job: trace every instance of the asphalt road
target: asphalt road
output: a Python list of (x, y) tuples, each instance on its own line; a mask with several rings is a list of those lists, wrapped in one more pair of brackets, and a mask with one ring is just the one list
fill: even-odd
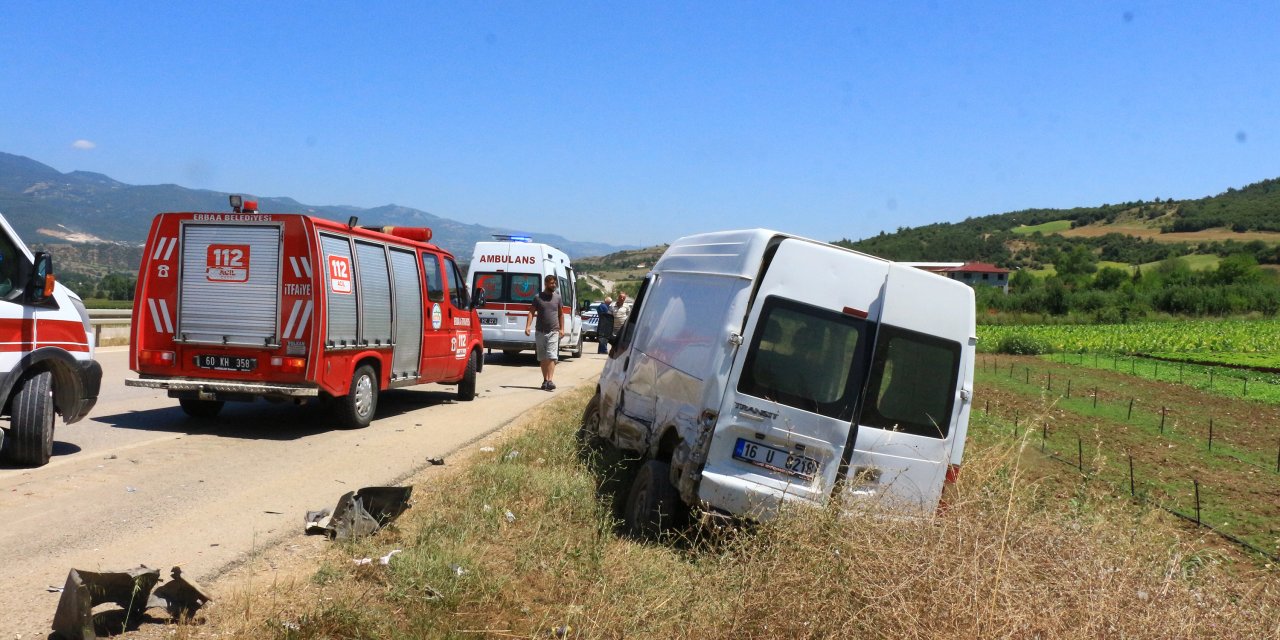
[[(363, 430), (341, 430), (315, 405), (228, 403), (216, 421), (192, 421), (161, 391), (123, 386), (128, 372), (126, 347), (100, 349), (96, 357), (104, 368), (102, 396), (89, 417), (77, 424), (56, 426), (53, 460), (41, 469), (0, 467), (0, 638), (45, 638), (60, 595), (47, 587), (62, 587), (70, 568), (110, 572), (147, 564), (167, 578), (169, 566), (181, 565), (186, 574), (207, 582), (257, 549), (301, 535), (305, 511), (334, 507), (340, 494), (363, 487), (395, 484), (427, 465), (430, 457), (444, 456), (498, 428), (556, 394), (537, 390), (542, 379), (531, 353), (509, 361), (491, 354), (478, 381), (478, 397), (472, 402), (456, 402), (453, 386), (427, 385), (383, 393), (375, 422)], [(595, 382), (606, 358), (589, 351), (580, 359), (561, 362), (555, 379), (562, 390)]]

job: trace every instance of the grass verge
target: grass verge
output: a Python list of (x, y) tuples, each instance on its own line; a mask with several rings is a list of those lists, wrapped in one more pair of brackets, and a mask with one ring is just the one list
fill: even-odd
[[(873, 511), (846, 515), (833, 508), (800, 509), (749, 531), (705, 533), (667, 545), (636, 541), (618, 533), (610, 494), (600, 492), (601, 470), (582, 457), (574, 437), (587, 388), (552, 401), (532, 417), (530, 428), (477, 456), (452, 479), (416, 488), (416, 505), (392, 527), (366, 540), (333, 546), (318, 569), (307, 580), (233, 598), (219, 608), (206, 632), (236, 638), (604, 638), (641, 637), (719, 638), (938, 637), (1265, 637), (1280, 633), (1280, 588), (1271, 569), (1235, 560), (1203, 539), (1182, 534), (1170, 515), (1134, 507), (1086, 485), (1041, 481), (1039, 471), (1022, 463), (1026, 441), (985, 437), (984, 417), (976, 416), (964, 473), (942, 517), (906, 521)], [(393, 549), (404, 549), (383, 566), (375, 559)], [(375, 558), (371, 565), (356, 565), (351, 558)]]

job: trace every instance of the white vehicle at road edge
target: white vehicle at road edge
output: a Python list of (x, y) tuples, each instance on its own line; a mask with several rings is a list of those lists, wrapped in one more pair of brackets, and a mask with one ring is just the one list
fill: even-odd
[(0, 216), (0, 337), (0, 399), (10, 420), (7, 437), (0, 437), (5, 459), (22, 465), (39, 466), (46, 464), (51, 456), (56, 414), (62, 415), (65, 424), (71, 424), (83, 418), (97, 402), (103, 370), (94, 359), (94, 346), (88, 315), (81, 298), (55, 279), (51, 255), (44, 252), (31, 252), (4, 218)]
[(583, 437), (601, 439), (644, 460), (630, 488), (623, 517), (635, 533), (654, 534), (679, 523), (689, 507), (761, 521), (774, 516), (785, 501), (824, 504), (837, 491), (879, 503), (899, 513), (926, 513), (938, 508), (944, 484), (955, 480), (962, 457), (971, 401), (976, 330), (973, 291), (967, 286), (923, 271), (828, 244), (760, 228), (689, 236), (673, 243), (644, 280), (631, 315), (613, 345), (596, 391), (583, 416)]

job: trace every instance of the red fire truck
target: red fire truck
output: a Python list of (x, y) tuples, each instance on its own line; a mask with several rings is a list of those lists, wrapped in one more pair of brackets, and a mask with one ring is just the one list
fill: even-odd
[(471, 300), (453, 255), (430, 242), (430, 228), (359, 227), (354, 216), (347, 225), (307, 215), (259, 213), (255, 202), (231, 196), (231, 213), (160, 213), (153, 221), (139, 272), (132, 324), (130, 367), (140, 375), (125, 384), (167, 390), (189, 416), (212, 418), (226, 402), (262, 398), (302, 403), (313, 397), (333, 403), (346, 426), (367, 427), (374, 415), (380, 390), (433, 382), (455, 385), (460, 400), (472, 400), (483, 361), (482, 335), (475, 308), (483, 304), (483, 294)]

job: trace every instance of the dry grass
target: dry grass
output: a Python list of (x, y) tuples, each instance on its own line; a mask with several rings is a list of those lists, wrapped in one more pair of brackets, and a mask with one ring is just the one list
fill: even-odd
[[(855, 637), (920, 638), (1273, 637), (1280, 632), (1280, 586), (1273, 570), (1234, 556), (1187, 532), (1158, 512), (1145, 511), (1087, 487), (1039, 484), (1020, 462), (1019, 447), (971, 442), (963, 476), (944, 516), (908, 521), (870, 512), (844, 516), (834, 508), (801, 510), (758, 528), (666, 544), (640, 543), (617, 533), (608, 495), (598, 495), (599, 476), (579, 458), (573, 435), (586, 395), (577, 392), (548, 405), (530, 430), (481, 455), (451, 480), (417, 488), (415, 507), (393, 528), (362, 542), (334, 546), (323, 565), (309, 577), (226, 597), (205, 628), (181, 630), (178, 637), (299, 638), (547, 638), (559, 628), (570, 638), (810, 638)], [(351, 557), (379, 557), (394, 548), (405, 549), (386, 566), (356, 566)]]

